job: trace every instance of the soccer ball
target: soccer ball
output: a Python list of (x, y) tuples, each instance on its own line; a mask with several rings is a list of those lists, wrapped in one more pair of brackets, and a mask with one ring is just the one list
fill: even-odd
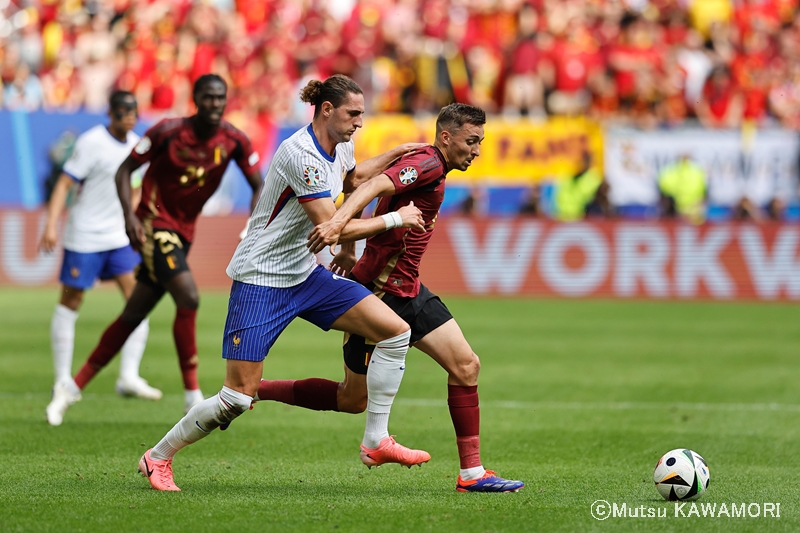
[(668, 452), (659, 459), (654, 472), (654, 482), (659, 493), (668, 501), (674, 501), (695, 500), (702, 496), (707, 491), (710, 480), (710, 473), (705, 460), (697, 453), (688, 449), (676, 449)]

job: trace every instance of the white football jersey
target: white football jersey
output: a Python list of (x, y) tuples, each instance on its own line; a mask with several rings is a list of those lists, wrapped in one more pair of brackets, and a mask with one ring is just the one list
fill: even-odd
[(333, 158), (321, 148), (310, 125), (299, 130), (281, 144), (275, 154), (268, 170), (258, 202), (253, 212), (246, 237), (240, 242), (227, 269), (228, 276), (237, 281), (271, 287), (291, 287), (303, 282), (316, 266), (316, 257), (306, 248), (307, 236), (314, 226), (300, 204), (320, 197), (332, 202), (342, 193), (344, 176), (355, 168), (354, 141), (337, 144)]
[(126, 141), (122, 142), (112, 136), (105, 125), (97, 125), (78, 137), (73, 152), (62, 169), (80, 185), (73, 200), (64, 231), (64, 248), (72, 251), (84, 253), (105, 251), (124, 247), (130, 242), (126, 234), (124, 218), (115, 183), (115, 176), (119, 167), (139, 140), (139, 136), (132, 131), (128, 132)]

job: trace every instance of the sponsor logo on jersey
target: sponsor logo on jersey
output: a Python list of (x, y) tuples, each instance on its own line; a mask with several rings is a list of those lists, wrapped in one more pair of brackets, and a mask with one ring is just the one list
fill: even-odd
[(134, 150), (137, 154), (142, 155), (149, 151), (152, 145), (152, 140), (147, 136), (143, 136), (140, 140), (136, 146), (135, 146)]
[(320, 176), (319, 170), (315, 167), (311, 166), (306, 166), (304, 169), (304, 179), (307, 185), (314, 186), (318, 185)]
[(402, 184), (407, 185), (412, 183), (417, 180), (418, 176), (417, 170), (413, 167), (406, 167), (400, 171), (399, 175), (399, 179)]

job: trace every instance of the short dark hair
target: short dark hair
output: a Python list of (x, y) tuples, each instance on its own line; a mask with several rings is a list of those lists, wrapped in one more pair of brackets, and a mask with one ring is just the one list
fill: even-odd
[(227, 84), (224, 79), (220, 76), (216, 74), (208, 73), (200, 76), (195, 82), (193, 86), (193, 90), (192, 94), (194, 98), (206, 84), (213, 82), (218, 82), (222, 84), (227, 92)]
[(122, 90), (117, 90), (112, 92), (109, 98), (109, 109), (113, 112), (122, 112), (122, 115), (137, 108), (137, 102), (134, 95), (131, 92)]
[(322, 103), (328, 101), (336, 108), (343, 104), (349, 94), (363, 94), (362, 90), (356, 82), (347, 76), (340, 74), (335, 74), (324, 81), (312, 80), (301, 90), (300, 95), (301, 101), (311, 104), (315, 107), (314, 117), (318, 116)]
[(441, 109), (436, 121), (436, 133), (437, 137), (441, 132), (446, 130), (453, 132), (461, 128), (466, 124), (481, 126), (486, 123), (486, 116), (484, 111), (477, 107), (461, 103), (453, 103), (446, 106)]

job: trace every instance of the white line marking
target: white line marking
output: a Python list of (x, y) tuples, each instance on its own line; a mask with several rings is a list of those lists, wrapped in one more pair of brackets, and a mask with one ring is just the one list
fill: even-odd
[[(792, 404), (766, 403), (726, 403), (654, 402), (536, 402), (511, 401), (480, 401), (482, 407), (506, 409), (539, 410), (665, 410), (678, 409), (708, 411), (720, 411), (763, 412), (773, 411), (780, 412), (800, 412), (800, 405)], [(446, 400), (397, 398), (396, 402), (400, 404), (422, 406), (435, 406), (446, 405)]]

